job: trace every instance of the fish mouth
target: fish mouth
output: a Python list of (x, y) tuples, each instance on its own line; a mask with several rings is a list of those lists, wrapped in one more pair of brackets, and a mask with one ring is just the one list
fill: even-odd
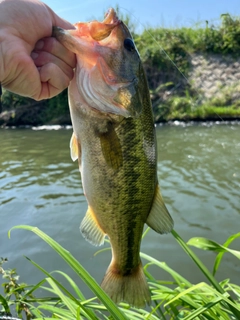
[(121, 58), (118, 54), (123, 48), (123, 39), (130, 37), (129, 32), (124, 24), (118, 17), (114, 9), (110, 8), (106, 14), (103, 22), (93, 21), (87, 23), (83, 22), (79, 22), (74, 25), (76, 29), (66, 30), (57, 27), (53, 27), (53, 35), (69, 50), (75, 53), (77, 57), (77, 65), (75, 73), (79, 93), (91, 107), (102, 112), (120, 115), (127, 117), (136, 116), (141, 112), (133, 106), (133, 101), (140, 101), (140, 96), (138, 88), (138, 79), (134, 73), (126, 77), (121, 68), (121, 64), (117, 62), (116, 57)]
[(92, 38), (93, 39), (97, 41), (101, 41), (108, 37), (111, 33), (114, 28), (120, 24), (121, 24), (122, 21), (118, 19), (117, 15), (114, 9), (112, 8), (110, 8), (107, 12), (105, 16), (105, 18), (102, 22), (94, 21), (90, 22), (89, 25), (89, 32)]
[(101, 22), (105, 24), (116, 23), (120, 21), (118, 18), (116, 13), (114, 9), (112, 8), (108, 8), (110, 9), (106, 12), (104, 20)]
[(109, 37), (113, 30), (123, 22), (118, 18), (117, 14), (113, 8), (110, 8), (105, 15), (104, 21), (100, 22), (96, 20), (87, 23), (85, 22), (79, 22), (74, 25), (76, 29), (65, 30), (57, 26), (53, 26), (52, 31), (52, 36), (56, 38), (61, 42), (64, 43), (69, 50), (77, 54), (81, 54), (83, 48), (81, 47), (87, 46), (93, 48), (97, 43), (102, 41)]

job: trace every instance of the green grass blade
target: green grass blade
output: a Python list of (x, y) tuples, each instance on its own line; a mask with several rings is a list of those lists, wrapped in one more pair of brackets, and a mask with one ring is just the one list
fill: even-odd
[(219, 244), (216, 242), (205, 238), (199, 237), (193, 237), (195, 238), (191, 238), (187, 243), (187, 245), (190, 245), (203, 250), (208, 250), (220, 252), (228, 252), (232, 254), (239, 259), (240, 259), (240, 253), (239, 251), (230, 249), (224, 246)]
[[(197, 300), (202, 302), (200, 303), (204, 305), (204, 307), (199, 306), (198, 308), (196, 304), (194, 306), (197, 310), (201, 310), (204, 312), (208, 309), (209, 315), (204, 315), (207, 317), (211, 316), (210, 320), (212, 316), (215, 320), (215, 314), (222, 317), (222, 319), (229, 320), (229, 318), (222, 310), (217, 304), (223, 300), (222, 297), (219, 297), (219, 292), (214, 289), (207, 284), (203, 282), (201, 282), (181, 292), (165, 305), (165, 306), (173, 302), (178, 299), (181, 299), (193, 307), (192, 303), (188, 300), (192, 298), (192, 301), (197, 301)], [(215, 304), (211, 306), (211, 302), (215, 301), (216, 297), (217, 297), (216, 303)], [(204, 308), (207, 306), (206, 310)], [(187, 296), (188, 294), (189, 298)]]
[(9, 308), (7, 300), (1, 295), (0, 296), (0, 301), (5, 310), (6, 313), (10, 313), (10, 308)]
[(172, 299), (163, 306), (166, 306), (172, 303), (176, 300), (177, 300), (197, 289), (199, 289), (203, 287), (204, 286), (206, 286), (206, 283), (202, 282), (200, 283), (196, 284), (198, 285), (193, 285), (187, 289), (183, 291), (182, 291)]
[[(75, 298), (66, 288), (49, 273), (44, 269), (36, 263), (30, 259), (26, 257), (30, 262), (42, 272), (47, 275), (47, 277), (52, 279), (62, 291), (66, 294), (77, 304), (81, 307), (90, 318), (90, 319), (94, 319), (97, 320), (97, 318), (92, 311), (85, 308), (82, 303)], [(73, 288), (77, 290), (77, 292), (78, 293), (80, 293), (80, 297), (83, 297), (82, 301), (83, 300), (85, 300), (85, 298), (81, 293), (79, 289), (78, 290), (74, 287), (76, 287), (76, 284)], [(73, 280), (69, 277), (64, 273), (59, 271), (63, 276), (64, 274), (66, 278), (71, 280)], [(73, 281), (72, 282), (75, 284)], [(57, 272), (56, 270), (55, 272)]]
[(109, 247), (101, 249), (94, 253), (94, 256), (96, 256), (101, 253), (104, 252), (111, 250), (111, 249), (112, 248)]
[(76, 273), (87, 285), (91, 290), (102, 302), (106, 307), (110, 313), (113, 317), (119, 320), (126, 320), (125, 316), (117, 306), (101, 288), (98, 284), (91, 276), (73, 256), (65, 249), (54, 240), (36, 227), (23, 225), (17, 226), (12, 228), (9, 232), (9, 238), (10, 236), (11, 230), (16, 229), (23, 229), (28, 230), (33, 232), (41, 238), (59, 254)]
[(80, 313), (80, 305), (77, 309), (77, 316), (76, 320), (81, 320)]
[[(215, 260), (214, 266), (213, 269), (213, 275), (215, 275), (218, 269), (222, 259), (225, 252), (220, 252), (217, 256)], [(228, 247), (234, 240), (240, 237), (240, 233), (236, 233), (238, 234), (231, 235), (223, 245), (224, 247)]]
[(149, 261), (155, 265), (168, 272), (175, 280), (179, 285), (184, 284), (188, 285), (186, 286), (191, 286), (191, 283), (186, 279), (179, 274), (168, 266), (167, 265), (165, 262), (161, 262), (146, 254), (141, 252), (140, 255), (143, 258)]
[[(80, 312), (81, 308), (83, 310), (82, 314), (84, 317), (84, 319), (95, 320), (93, 319), (98, 319), (94, 314), (92, 311), (90, 316), (88, 312), (88, 310), (81, 304), (82, 305), (76, 304), (73, 300), (66, 296), (65, 296), (52, 279), (49, 278), (48, 280), (48, 278), (46, 279), (51, 286), (53, 290), (53, 292), (57, 294), (60, 298), (65, 306), (71, 311), (74, 317), (74, 319), (77, 318), (77, 314), (78, 310)], [(92, 315), (94, 316), (91, 316)]]
[(57, 273), (61, 275), (66, 279), (77, 295), (81, 301), (82, 301), (86, 300), (83, 294), (79, 288), (73, 280), (65, 273), (61, 271), (57, 270), (52, 272), (51, 271), (51, 275), (53, 273)]
[(44, 279), (42, 280), (38, 283), (32, 287), (32, 289), (28, 291), (23, 295), (22, 300), (26, 299), (28, 297), (32, 298), (29, 296), (33, 295), (34, 291), (35, 291), (40, 288), (45, 281), (45, 279)]
[(150, 226), (149, 228), (148, 226), (142, 235), (142, 240), (143, 240), (150, 230)]
[(29, 306), (31, 312), (34, 317), (33, 318), (33, 319), (40, 318), (44, 319), (44, 320), (46, 319), (41, 311), (36, 308), (37, 307)]
[(229, 289), (234, 293), (239, 300), (240, 302), (240, 287), (238, 285), (232, 284), (228, 284)]
[(75, 318), (77, 317), (77, 306), (73, 301), (63, 294), (63, 293), (51, 278), (47, 278), (46, 280), (50, 285), (54, 291), (60, 298), (65, 306), (66, 306)]
[[(57, 306), (52, 306), (48, 304), (43, 304), (38, 308), (51, 312), (53, 315), (53, 317), (49, 318), (38, 318), (35, 320), (52, 319), (60, 318), (67, 320), (76, 320), (76, 316), (75, 319), (72, 314), (69, 311), (62, 308), (56, 307)], [(55, 316), (58, 315), (58, 317)]]
[[(149, 261), (153, 264), (161, 268), (169, 273), (175, 280), (177, 284), (181, 287), (184, 285), (190, 288), (192, 287), (192, 284), (183, 277), (179, 275), (179, 274), (169, 267), (168, 267), (166, 263), (162, 262), (159, 261), (143, 253), (140, 253), (140, 256), (145, 259)], [(191, 307), (191, 309), (197, 309), (201, 306), (200, 305), (196, 303), (193, 299), (191, 299), (185, 295), (186, 296), (180, 297), (183, 302)], [(154, 289), (152, 292), (152, 300), (156, 299), (156, 294)], [(169, 289), (170, 290), (172, 289), (168, 288), (168, 296), (167, 301), (171, 299), (170, 293)], [(171, 291), (171, 294), (175, 296), (177, 293), (173, 291)], [(212, 320), (211, 316), (206, 316), (207, 319)], [(176, 312), (173, 308), (171, 305), (172, 312)], [(162, 296), (163, 289), (160, 290)]]
[(174, 237), (187, 254), (189, 255), (198, 267), (200, 269), (210, 282), (219, 292), (224, 293), (224, 291), (222, 288), (206, 267), (201, 261), (195, 254), (188, 246), (184, 241), (177, 233), (175, 230), (172, 230), (172, 233)]
[[(225, 292), (223, 289), (211, 273), (201, 261), (177, 233), (175, 230), (172, 230), (172, 234), (177, 241), (184, 250), (192, 259), (198, 267), (200, 269), (210, 282), (216, 289), (219, 293), (224, 294)], [(240, 319), (240, 310), (237, 310), (237, 308), (233, 307), (233, 301), (230, 296), (230, 298), (226, 300), (225, 300), (230, 309), (237, 318), (238, 319)]]
[[(201, 307), (194, 311), (189, 315), (185, 317), (184, 316), (184, 320), (189, 320), (196, 319), (197, 316), (201, 315), (205, 316), (205, 314), (206, 312), (211, 310), (213, 306), (214, 306), (220, 302), (221, 300), (221, 298), (218, 298), (213, 301), (202, 307)], [(219, 316), (215, 315), (211, 315), (209, 319), (218, 320), (219, 320)]]
[[(29, 261), (37, 268), (49, 278), (51, 278), (58, 286), (60, 288), (73, 300), (77, 303), (78, 303), (78, 301), (64, 286), (48, 272), (35, 262), (29, 258), (27, 257), (25, 258)], [(47, 280), (45, 279), (44, 279), (43, 282)]]

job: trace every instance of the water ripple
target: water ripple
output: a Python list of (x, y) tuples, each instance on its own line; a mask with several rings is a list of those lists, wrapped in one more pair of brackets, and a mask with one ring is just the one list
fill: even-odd
[[(79, 252), (85, 257), (93, 254), (95, 249), (86, 243), (79, 233), (79, 225), (87, 209), (87, 205), (84, 195), (77, 163), (72, 163), (69, 153), (69, 142), (72, 130), (58, 130), (51, 128), (33, 128), (33, 130), (22, 129), (8, 130), (0, 130), (1, 155), (0, 160), (0, 243), (5, 245), (0, 246), (0, 256), (10, 256), (20, 273), (27, 276), (28, 283), (31, 271), (26, 268), (26, 263), (21, 260), (22, 256), (26, 254), (49, 263), (52, 269), (59, 269), (56, 258), (52, 258), (52, 252), (38, 239), (32, 237), (29, 233), (16, 231), (16, 238), (8, 240), (7, 233), (12, 226), (20, 224), (34, 225), (43, 230), (67, 247), (79, 257)], [(162, 193), (168, 208), (175, 221), (175, 228), (186, 241), (193, 236), (205, 236), (223, 243), (230, 234), (240, 232), (238, 223), (240, 211), (240, 123), (234, 122), (222, 123), (188, 124), (176, 122), (168, 125), (157, 126), (158, 152), (158, 175)], [(152, 231), (144, 244), (149, 254), (155, 256), (160, 252), (160, 259), (172, 259), (176, 269), (188, 268), (188, 263), (180, 255), (178, 247), (170, 235), (162, 237)], [(236, 274), (236, 268), (232, 259), (226, 266), (226, 277), (230, 274)], [(89, 260), (86, 266), (91, 273), (95, 274), (95, 263)], [(35, 270), (32, 270), (34, 280), (35, 282)], [(160, 245), (156, 251), (156, 243)]]

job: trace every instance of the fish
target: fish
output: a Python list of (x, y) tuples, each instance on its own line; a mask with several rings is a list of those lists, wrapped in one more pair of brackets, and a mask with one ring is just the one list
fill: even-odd
[(78, 160), (84, 193), (88, 203), (88, 208), (86, 214), (81, 223), (80, 228), (83, 237), (94, 245), (98, 246), (104, 243), (105, 236), (109, 237), (112, 253), (112, 259), (101, 284), (103, 289), (115, 303), (126, 302), (132, 306), (139, 308), (151, 303), (151, 296), (140, 258), (140, 248), (142, 235), (145, 223), (159, 234), (169, 233), (173, 227), (173, 220), (168, 211), (161, 195), (157, 174), (157, 147), (154, 122), (148, 85), (143, 66), (132, 36), (126, 25), (119, 19), (115, 10), (111, 8), (107, 12), (103, 21), (80, 22), (75, 24), (75, 29), (65, 30), (58, 27), (53, 27), (53, 36), (69, 50), (76, 54), (77, 62), (74, 77), (69, 86), (68, 93), (70, 112), (73, 128), (73, 133), (70, 143), (71, 157), (73, 161)]

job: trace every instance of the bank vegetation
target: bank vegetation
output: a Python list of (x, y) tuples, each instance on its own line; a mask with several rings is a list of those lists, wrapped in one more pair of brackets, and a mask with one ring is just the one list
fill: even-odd
[[(240, 103), (239, 99), (232, 99), (229, 95), (228, 91), (224, 90), (219, 100), (213, 97), (208, 99), (204, 98), (202, 93), (194, 87), (189, 79), (189, 74), (191, 70), (191, 56), (195, 54), (229, 56), (238, 59), (240, 50), (240, 17), (233, 17), (228, 14), (222, 14), (216, 25), (209, 24), (206, 20), (204, 27), (201, 23), (192, 28), (188, 28), (184, 27), (175, 29), (165, 28), (146, 29), (140, 34), (134, 33), (134, 25), (128, 15), (122, 17), (130, 26), (133, 31), (134, 38), (147, 74), (153, 107), (154, 116), (156, 122), (178, 119), (182, 120), (231, 119), (240, 118)], [(31, 125), (54, 124), (70, 124), (70, 121), (67, 98), (67, 90), (66, 90), (54, 98), (40, 102), (36, 102), (30, 99), (18, 96), (10, 92), (4, 90), (2, 98), (2, 112), (0, 115), (0, 125)]]

